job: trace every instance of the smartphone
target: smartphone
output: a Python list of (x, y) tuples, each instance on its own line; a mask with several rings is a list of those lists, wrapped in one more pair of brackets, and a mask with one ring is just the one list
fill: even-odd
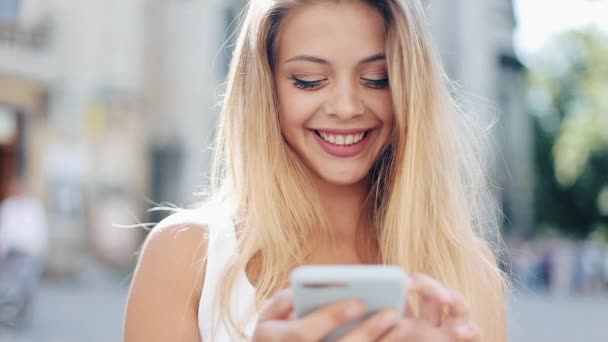
[(407, 276), (400, 266), (386, 265), (309, 265), (296, 268), (291, 274), (291, 285), (294, 295), (294, 308), (297, 317), (302, 317), (326, 305), (339, 301), (351, 299), (361, 299), (367, 307), (367, 313), (360, 318), (341, 327), (326, 337), (323, 341), (327, 342), (336, 340), (376, 312), (385, 309), (392, 309), (403, 317), (405, 313), (407, 292)]

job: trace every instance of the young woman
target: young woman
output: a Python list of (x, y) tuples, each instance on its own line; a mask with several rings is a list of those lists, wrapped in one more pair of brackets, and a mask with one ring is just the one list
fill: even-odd
[(361, 315), (364, 309), (358, 301), (337, 302), (305, 317), (294, 317), (288, 279), (293, 268), (303, 264), (397, 264), (410, 273), (412, 301), (405, 319), (392, 312), (380, 312), (349, 332), (344, 341), (506, 341), (503, 293), (506, 285), (486, 240), (497, 225), (476, 152), (472, 147), (470, 126), (451, 98), (427, 30), (420, 2), (412, 0), (255, 0), (250, 2), (231, 66), (216, 143), (212, 195), (202, 208), (174, 214), (153, 230), (144, 247), (130, 291), (125, 324), (125, 341), (319, 341), (335, 328)]

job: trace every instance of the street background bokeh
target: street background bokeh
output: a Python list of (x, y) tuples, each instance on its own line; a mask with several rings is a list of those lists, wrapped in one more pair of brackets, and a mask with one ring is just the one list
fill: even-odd
[[(150, 226), (166, 213), (147, 210), (159, 204), (189, 206), (207, 182), (210, 154), (218, 103), (245, 0), (0, 0), (0, 204), (18, 217), (39, 218), (24, 221), (13, 238), (0, 231), (0, 253), (2, 242), (15, 241), (36, 256), (18, 271), (0, 268), (0, 291), (16, 291), (29, 300), (15, 327), (0, 326), (1, 341), (121, 341), (125, 299), (138, 250), (148, 231), (136, 225)], [(466, 109), (479, 115), (479, 124), (488, 128), (490, 143), (486, 149), (494, 193), (505, 216), (501, 232), (509, 249), (500, 252), (514, 285), (508, 297), (509, 333), (512, 341), (607, 341), (608, 331), (602, 323), (608, 315), (608, 91), (608, 0), (425, 0), (430, 25), (447, 72), (459, 90), (459, 100)]]

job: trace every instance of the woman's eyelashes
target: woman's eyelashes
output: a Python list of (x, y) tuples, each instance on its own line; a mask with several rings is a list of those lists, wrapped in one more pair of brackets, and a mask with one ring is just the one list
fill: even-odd
[(365, 85), (371, 88), (378, 89), (384, 89), (388, 87), (389, 85), (389, 81), (387, 77), (379, 79), (375, 79), (361, 78), (362, 81), (364, 81)]
[(292, 84), (297, 88), (305, 90), (310, 90), (319, 88), (322, 84), (322, 82), (326, 81), (328, 79), (310, 80), (304, 80), (300, 79), (295, 76), (292, 76)]
[[(325, 83), (329, 79), (305, 80), (301, 79), (294, 75), (291, 75), (292, 85), (299, 89), (306, 90), (315, 90), (321, 88)], [(389, 85), (389, 80), (387, 77), (379, 78), (370, 78), (360, 77), (361, 80), (365, 86), (374, 89), (386, 89)]]

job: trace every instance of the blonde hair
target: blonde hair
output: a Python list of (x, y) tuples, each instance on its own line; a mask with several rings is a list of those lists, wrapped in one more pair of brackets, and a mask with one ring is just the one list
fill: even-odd
[[(491, 194), (484, 179), (484, 171), (470, 123), (451, 95), (444, 74), (432, 47), (421, 4), (413, 0), (376, 0), (364, 2), (381, 12), (386, 24), (386, 52), (395, 116), (395, 127), (390, 147), (383, 153), (370, 173), (372, 180), (369, 202), (382, 263), (400, 265), (408, 272), (423, 272), (460, 291), (469, 301), (473, 321), (480, 326), (484, 340), (498, 340), (496, 333), (504, 322), (502, 309), (505, 278), (495, 264), (484, 255), (478, 239), (497, 238), (498, 221)], [(242, 323), (235, 320), (230, 308), (231, 296), (238, 275), (252, 259), (258, 260), (259, 274), (256, 289), (257, 308), (278, 289), (286, 284), (290, 270), (302, 263), (311, 252), (310, 241), (314, 235), (327, 231), (323, 211), (319, 206), (318, 193), (309, 180), (308, 171), (281, 136), (273, 77), (281, 19), (294, 6), (312, 2), (305, 0), (250, 1), (232, 60), (216, 138), (211, 192), (215, 199), (235, 205), (239, 247), (226, 270), (216, 303), (233, 336), (243, 336)]]

